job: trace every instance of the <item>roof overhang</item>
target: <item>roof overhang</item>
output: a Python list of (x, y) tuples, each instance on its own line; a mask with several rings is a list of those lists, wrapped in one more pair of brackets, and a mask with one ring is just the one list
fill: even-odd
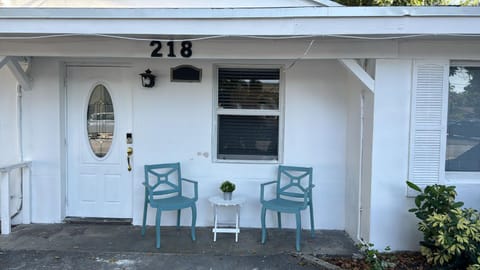
[(298, 8), (183, 8), (179, 9), (165, 8), (0, 8), (0, 35), (78, 34), (141, 35), (164, 35), (208, 36), (212, 35), (231, 36), (247, 36), (251, 35), (268, 36), (326, 36), (349, 35), (480, 35), (480, 9), (476, 7), (300, 7)]

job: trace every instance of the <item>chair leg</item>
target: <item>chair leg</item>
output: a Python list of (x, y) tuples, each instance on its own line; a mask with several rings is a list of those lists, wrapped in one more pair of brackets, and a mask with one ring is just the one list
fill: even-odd
[(160, 233), (161, 215), (161, 211), (158, 207), (157, 209), (156, 218), (156, 248), (160, 248)]
[(266, 240), (266, 229), (265, 224), (266, 208), (264, 207), (262, 207), (261, 216), (262, 235), (261, 236), (261, 243), (264, 244)]
[(310, 215), (311, 231), (311, 235), (313, 238), (315, 234), (314, 219), (312, 202), (310, 200)]
[(277, 212), (278, 227), (280, 230), (282, 228), (281, 221), (281, 212)]
[(148, 203), (146, 199), (145, 200), (144, 204), (143, 221), (142, 229), (141, 233), (143, 237), (145, 235), (146, 227), (147, 211)]
[(178, 210), (177, 211), (177, 229), (181, 228), (180, 227), (181, 212), (181, 209), (180, 209)]
[(301, 232), (301, 217), (300, 212), (297, 212), (296, 215), (296, 249), (299, 253), (300, 252), (300, 248)]
[(195, 227), (196, 225), (196, 217), (197, 215), (196, 206), (194, 203), (191, 208), (192, 213), (192, 217), (191, 234), (192, 240), (195, 241), (196, 239)]

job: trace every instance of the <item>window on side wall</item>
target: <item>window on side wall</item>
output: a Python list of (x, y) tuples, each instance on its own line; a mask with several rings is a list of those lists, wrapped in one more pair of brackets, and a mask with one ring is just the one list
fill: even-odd
[(448, 172), (480, 172), (480, 65), (457, 65), (453, 64), (450, 68), (449, 81), (448, 111), (447, 130), (447, 140), (445, 170)]
[(280, 68), (243, 68), (219, 67), (217, 71), (216, 116), (216, 160), (251, 161), (277, 161), (279, 157), (279, 151), (281, 114), (280, 105)]

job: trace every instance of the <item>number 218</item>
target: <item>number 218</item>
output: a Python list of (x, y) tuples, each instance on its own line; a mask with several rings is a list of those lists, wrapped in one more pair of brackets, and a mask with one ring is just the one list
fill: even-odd
[[(188, 58), (192, 56), (192, 43), (189, 41), (182, 41), (181, 46), (180, 53), (182, 57), (187, 58)], [(158, 41), (154, 40), (150, 42), (150, 46), (155, 48), (154, 49), (151, 53), (151, 57), (163, 57), (163, 54), (160, 52), (162, 48), (162, 44), (161, 41)], [(174, 45), (174, 41), (169, 41), (168, 43), (167, 41), (168, 51), (168, 57), (176, 57)]]

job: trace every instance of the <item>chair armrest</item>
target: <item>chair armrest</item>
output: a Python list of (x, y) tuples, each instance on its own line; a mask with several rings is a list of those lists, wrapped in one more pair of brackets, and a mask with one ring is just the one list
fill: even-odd
[(184, 178), (183, 178), (180, 180), (185, 181), (191, 183), (194, 185), (194, 198), (193, 198), (196, 202), (198, 198), (198, 182), (196, 181)]
[(304, 206), (306, 206), (311, 198), (312, 190), (315, 186), (313, 183), (312, 185), (306, 188), (306, 192), (304, 194)]
[(265, 202), (264, 197), (264, 187), (268, 185), (275, 184), (278, 182), (274, 180), (275, 181), (271, 181), (267, 182), (261, 184), (261, 189), (260, 194), (261, 192), (260, 196), (261, 194), (260, 201), (261, 203)]

